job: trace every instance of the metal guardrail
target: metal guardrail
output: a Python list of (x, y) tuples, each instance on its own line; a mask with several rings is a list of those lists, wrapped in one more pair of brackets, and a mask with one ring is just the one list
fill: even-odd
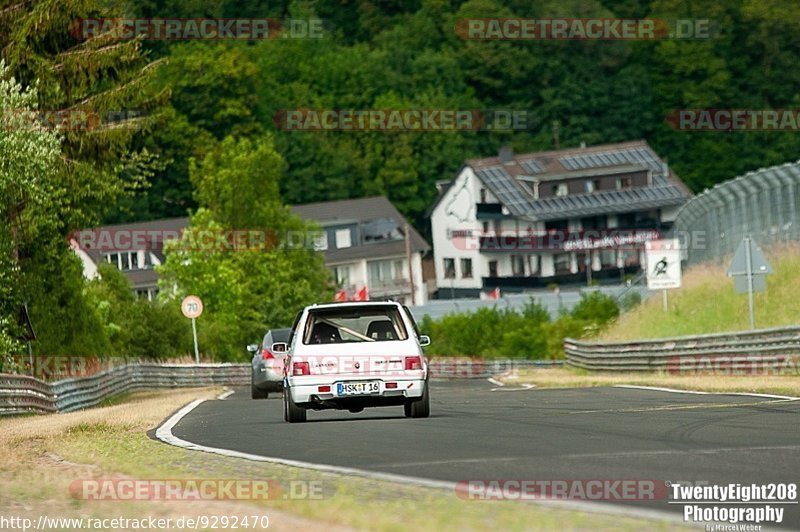
[[(197, 387), (220, 385), (241, 386), (250, 384), (251, 364), (210, 364), (190, 365), (137, 363), (115, 367), (90, 376), (70, 378), (49, 383), (30, 376), (14, 374), (0, 374), (0, 415), (10, 415), (34, 412), (44, 413), (69, 412), (97, 405), (109, 397), (131, 391), (162, 388)], [(529, 367), (551, 367), (563, 365), (563, 361), (510, 360), (505, 359), (487, 360), (474, 358), (442, 357), (433, 357), (428, 361), (432, 377), (437, 378), (484, 378), (518, 368)]]
[(65, 379), (51, 384), (29, 376), (10, 374), (0, 374), (0, 416), (32, 412), (69, 412), (96, 405), (114, 395), (137, 390), (161, 388), (194, 387), (217, 385), (244, 385), (250, 382), (250, 364), (162, 365), (158, 364), (136, 364), (116, 367), (90, 376)]
[(626, 342), (586, 342), (569, 338), (565, 339), (566, 365), (573, 367), (592, 370), (617, 371), (663, 371), (677, 368), (685, 357), (739, 356), (758, 361), (762, 363), (779, 362), (787, 355), (794, 356), (800, 355), (800, 326), (793, 326), (742, 332), (721, 333)]

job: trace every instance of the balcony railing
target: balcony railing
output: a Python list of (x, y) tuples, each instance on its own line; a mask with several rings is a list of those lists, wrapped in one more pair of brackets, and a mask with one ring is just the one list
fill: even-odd
[[(662, 237), (661, 231), (654, 229), (599, 229), (573, 232), (556, 231), (537, 233), (518, 233), (510, 232), (482, 234), (460, 235), (453, 237), (463, 239), (465, 246), (475, 248), (475, 239), (481, 252), (508, 252), (525, 253), (541, 251), (562, 252), (607, 249), (641, 249), (646, 241), (658, 239)], [(473, 240), (470, 246), (469, 240)]]

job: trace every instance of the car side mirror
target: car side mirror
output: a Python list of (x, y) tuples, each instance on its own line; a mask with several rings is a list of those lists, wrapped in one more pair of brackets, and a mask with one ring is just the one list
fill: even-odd
[(251, 344), (247, 346), (247, 351), (252, 354), (254, 354), (258, 351), (259, 347), (257, 344)]
[(431, 341), (430, 337), (426, 335), (423, 335), (419, 337), (419, 345), (423, 347), (430, 345)]
[(273, 353), (282, 353), (286, 352), (288, 348), (287, 343), (283, 342), (277, 342), (272, 344), (272, 348), (271, 349)]

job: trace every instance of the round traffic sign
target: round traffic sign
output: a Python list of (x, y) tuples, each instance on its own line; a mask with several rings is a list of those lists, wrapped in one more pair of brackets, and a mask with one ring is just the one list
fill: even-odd
[(181, 307), (182, 312), (186, 318), (197, 318), (202, 314), (203, 310), (203, 304), (200, 298), (196, 296), (190, 295), (185, 298), (182, 302)]

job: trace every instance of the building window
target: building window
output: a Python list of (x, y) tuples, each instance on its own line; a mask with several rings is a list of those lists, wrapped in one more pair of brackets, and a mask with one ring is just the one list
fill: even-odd
[(451, 258), (443, 258), (444, 274), (444, 278), (450, 279), (454, 279), (456, 275), (455, 266), (455, 259)]
[(616, 186), (617, 190), (621, 190), (629, 188), (633, 187), (632, 186), (632, 178), (628, 177), (620, 177), (622, 178), (617, 178), (616, 182)]
[(528, 265), (529, 275), (532, 276), (540, 271), (540, 255), (528, 255)]
[(404, 264), (404, 260), (395, 260), (393, 264), (394, 264), (394, 276), (393, 278), (398, 280), (402, 279), (406, 279)]
[(349, 228), (344, 229), (340, 229), (335, 231), (335, 247), (338, 249), (348, 248), (352, 246), (351, 237), (351, 233)]
[(638, 266), (640, 261), (639, 260), (639, 252), (635, 250), (621, 250), (622, 260), (624, 266), (627, 267)]
[(345, 265), (343, 266), (336, 266), (332, 268), (332, 272), (336, 283), (338, 287), (344, 287), (350, 285), (350, 265)]
[(311, 236), (313, 244), (313, 249), (316, 251), (324, 251), (328, 249), (328, 237), (327, 232), (323, 231), (313, 232)]
[(482, 225), (484, 234), (488, 234), (489, 230), (489, 222), (485, 221), (484, 221)]
[(392, 261), (376, 261), (368, 263), (368, 271), (369, 281), (371, 285), (385, 284), (393, 279), (392, 269), (393, 265)]
[(601, 250), (600, 255), (601, 267), (612, 267), (616, 266), (616, 250)]
[(485, 188), (481, 188), (480, 191), (480, 202), (483, 203), (487, 203), (487, 191)]
[(552, 186), (553, 195), (557, 197), (563, 197), (568, 195), (568, 186), (565, 182), (560, 184), (557, 184)]
[(461, 274), (462, 278), (473, 278), (472, 262), (472, 258), (462, 258), (460, 261), (461, 270)]
[(510, 257), (512, 269), (512, 275), (518, 277), (525, 276), (525, 257), (521, 255), (511, 255)]
[(495, 259), (495, 261), (490, 261), (488, 265), (489, 267), (489, 277), (498, 277), (498, 263)]
[(570, 253), (562, 253), (560, 254), (556, 254), (553, 256), (554, 268), (556, 274), (563, 274), (570, 273)]
[(595, 180), (586, 180), (584, 184), (584, 192), (586, 193), (590, 193), (594, 192), (597, 188)]
[(608, 226), (608, 221), (607, 216), (603, 215), (596, 216), (586, 217), (580, 219), (582, 229), (587, 230), (606, 229)]

